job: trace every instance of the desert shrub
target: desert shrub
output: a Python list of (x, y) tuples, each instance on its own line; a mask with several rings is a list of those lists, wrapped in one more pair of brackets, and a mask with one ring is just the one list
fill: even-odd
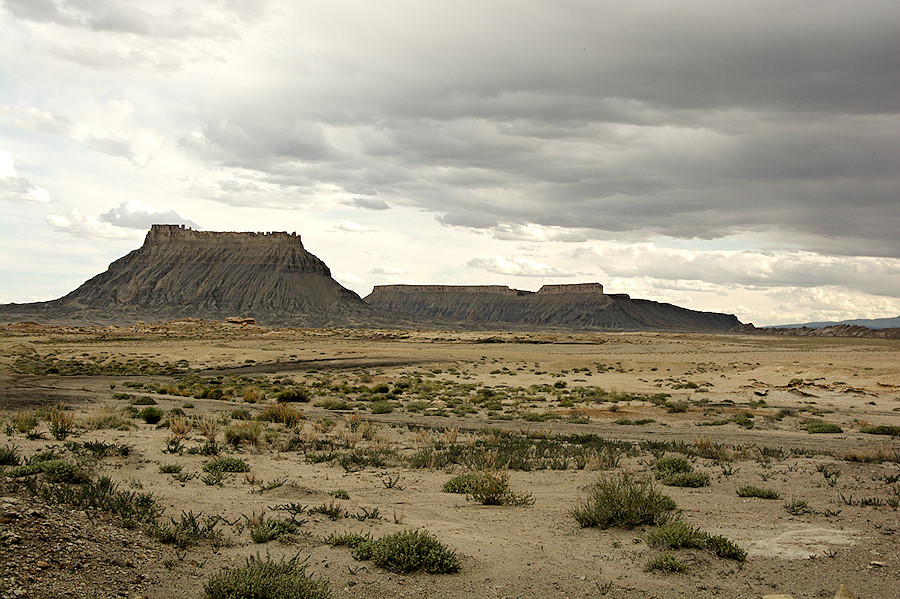
[(160, 464), (158, 468), (159, 472), (163, 474), (175, 474), (180, 473), (183, 468), (182, 464)]
[(149, 396), (144, 396), (134, 399), (131, 403), (131, 405), (142, 406), (157, 405), (157, 402)]
[(249, 411), (244, 409), (238, 409), (232, 410), (229, 414), (230, 418), (237, 420), (251, 420), (251, 415)]
[(0, 466), (19, 466), (21, 459), (18, 453), (18, 447), (6, 445), (2, 448), (0, 448)]
[(369, 407), (370, 412), (373, 414), (384, 414), (392, 412), (394, 409), (394, 405), (387, 401), (374, 401)]
[(138, 414), (138, 417), (144, 420), (148, 424), (156, 424), (160, 422), (164, 415), (163, 410), (152, 406), (143, 408)]
[(693, 467), (689, 460), (682, 456), (666, 456), (658, 459), (654, 465), (655, 474), (657, 479), (667, 486), (686, 487), (691, 487), (693, 488), (707, 486), (710, 484), (710, 478), (708, 474), (696, 472), (693, 472)]
[(664, 477), (661, 481), (664, 485), (685, 488), (698, 488), (710, 485), (710, 477), (708, 474), (699, 472), (680, 472)]
[(17, 478), (44, 473), (51, 482), (78, 484), (84, 483), (90, 481), (90, 476), (82, 469), (77, 464), (57, 459), (37, 462), (15, 467), (5, 471), (3, 475), (13, 478)]
[(588, 488), (586, 497), (580, 498), (570, 512), (582, 527), (592, 527), (607, 528), (615, 526), (630, 528), (643, 524), (663, 524), (669, 520), (678, 507), (671, 498), (656, 491), (651, 480), (636, 478), (626, 472), (618, 475), (602, 476)]
[(224, 432), (225, 440), (236, 448), (243, 442), (248, 442), (255, 446), (259, 444), (262, 431), (262, 425), (258, 422), (253, 422), (245, 421), (234, 425), (227, 426)]
[(218, 573), (211, 576), (204, 587), (205, 599), (331, 599), (327, 580), (310, 576), (306, 571), (306, 565), (299, 561), (299, 555), (287, 561), (274, 562), (268, 555), (264, 559), (257, 556), (247, 558), (246, 565), (224, 568)]
[(362, 544), (371, 542), (373, 540), (370, 534), (355, 533), (351, 533), (333, 533), (326, 537), (325, 543), (333, 547), (346, 546), (355, 549)]
[(785, 511), (792, 515), (803, 515), (813, 513), (806, 500), (793, 499), (783, 505)]
[(73, 414), (65, 412), (61, 410), (55, 409), (50, 412), (48, 421), (51, 434), (55, 440), (64, 440), (73, 431), (75, 423), (75, 419)]
[(308, 402), (310, 398), (308, 393), (305, 389), (293, 388), (281, 391), (276, 394), (276, 400), (279, 402)]
[(510, 490), (508, 484), (509, 472), (483, 471), (479, 477), (473, 478), (470, 482), (470, 489), (466, 496), (484, 505), (529, 505), (535, 502), (530, 493), (518, 494)]
[(470, 494), (475, 483), (487, 475), (482, 472), (466, 472), (458, 475), (452, 478), (443, 485), (442, 489), (444, 492), (462, 494)]
[(646, 541), (650, 547), (671, 549), (692, 548), (707, 550), (719, 557), (743, 562), (746, 558), (747, 552), (725, 537), (710, 535), (700, 529), (689, 525), (680, 519), (675, 521), (662, 525), (648, 533)]
[(298, 525), (290, 520), (282, 519), (266, 519), (250, 529), (250, 535), (252, 540), (256, 543), (265, 543), (271, 540), (280, 539), (288, 539), (298, 530)]
[(38, 413), (34, 411), (18, 411), (13, 417), (13, 425), (14, 429), (21, 433), (26, 434), (33, 430), (37, 426), (39, 419)]
[(372, 541), (361, 543), (354, 548), (352, 556), (359, 560), (372, 560), (379, 566), (389, 571), (397, 573), (406, 573), (419, 570), (434, 574), (458, 572), (460, 566), (458, 555), (426, 531), (418, 530), (404, 530)]
[(753, 497), (765, 499), (780, 499), (780, 495), (776, 490), (762, 488), (749, 485), (746, 485), (738, 488), (737, 493), (740, 497)]
[(837, 424), (816, 420), (812, 420), (806, 423), (806, 428), (807, 432), (812, 434), (821, 433), (839, 433), (843, 432), (842, 428)]
[(687, 572), (687, 565), (677, 559), (673, 554), (667, 552), (658, 555), (647, 562), (644, 569), (649, 572), (663, 572), (667, 573), (680, 572)]
[(900, 426), (890, 425), (870, 425), (860, 427), (860, 432), (868, 434), (900, 436)]
[(131, 429), (133, 425), (129, 418), (123, 413), (118, 411), (112, 406), (104, 406), (87, 415), (82, 422), (83, 427), (90, 430), (108, 429), (127, 430)]
[(181, 549), (196, 545), (205, 540), (210, 542), (214, 545), (221, 545), (224, 541), (224, 537), (220, 531), (216, 530), (217, 525), (222, 521), (220, 516), (205, 516), (201, 513), (195, 514), (191, 511), (186, 512), (182, 511), (180, 519), (170, 518), (170, 524), (157, 522), (150, 527), (149, 533), (165, 544), (172, 544)]
[(250, 467), (245, 461), (238, 458), (230, 457), (222, 457), (204, 464), (203, 469), (206, 472), (229, 472), (233, 473), (244, 472), (249, 472)]
[(298, 410), (294, 407), (286, 403), (267, 404), (262, 412), (257, 417), (258, 420), (276, 422), (281, 423), (292, 428), (297, 425), (300, 421), (305, 420), (305, 416)]
[(328, 410), (339, 411), (353, 410), (353, 405), (346, 401), (341, 399), (330, 398), (326, 398), (314, 403), (314, 406), (323, 408)]

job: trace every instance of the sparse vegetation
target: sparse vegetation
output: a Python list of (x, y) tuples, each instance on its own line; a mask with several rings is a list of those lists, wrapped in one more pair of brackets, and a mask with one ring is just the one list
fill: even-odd
[(357, 544), (352, 554), (355, 559), (372, 561), (378, 566), (395, 573), (407, 573), (420, 570), (433, 574), (456, 573), (460, 567), (459, 558), (455, 553), (429, 533), (423, 530), (405, 530), (378, 539)]
[(678, 506), (670, 497), (657, 492), (650, 480), (638, 478), (627, 473), (606, 476), (601, 476), (587, 491), (586, 497), (580, 498), (570, 512), (582, 527), (597, 527), (601, 528), (618, 527), (631, 528), (644, 524), (664, 524), (671, 518)]
[(289, 560), (276, 562), (266, 554), (266, 558), (251, 555), (243, 566), (224, 568), (218, 573), (210, 577), (204, 587), (205, 599), (331, 599), (329, 584), (325, 579), (312, 577), (307, 573), (306, 566), (297, 556)]
[(777, 491), (770, 489), (762, 488), (750, 485), (746, 485), (738, 488), (737, 493), (739, 497), (752, 497), (772, 500), (779, 499), (780, 495)]

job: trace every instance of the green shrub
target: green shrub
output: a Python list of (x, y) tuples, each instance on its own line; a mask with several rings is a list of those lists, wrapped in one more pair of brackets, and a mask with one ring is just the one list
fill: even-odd
[(778, 492), (770, 489), (761, 488), (749, 485), (746, 485), (738, 488), (737, 493), (740, 497), (753, 497), (765, 499), (779, 499), (780, 495)]
[(158, 469), (160, 473), (165, 474), (175, 474), (180, 473), (183, 467), (181, 464), (160, 464)]
[(348, 533), (350, 532), (341, 534), (333, 533), (326, 537), (325, 542), (332, 547), (345, 546), (355, 549), (362, 544), (372, 542), (372, 538), (370, 534), (354, 533)]
[(484, 472), (466, 472), (458, 475), (452, 478), (443, 485), (442, 490), (449, 493), (468, 494), (472, 492), (473, 486), (476, 482), (480, 482), (480, 479), (486, 476)]
[(138, 405), (146, 406), (157, 405), (157, 402), (149, 396), (142, 396), (142, 397), (135, 399), (131, 402), (131, 405), (140, 406)]
[(138, 417), (144, 420), (148, 424), (158, 424), (162, 419), (165, 413), (160, 409), (152, 406), (143, 408), (138, 414)]
[(645, 566), (645, 570), (649, 572), (663, 572), (667, 573), (680, 572), (686, 572), (688, 568), (686, 564), (678, 560), (675, 556), (670, 553), (662, 553), (648, 561)]
[(460, 566), (458, 556), (451, 550), (426, 531), (416, 530), (406, 530), (360, 544), (353, 551), (353, 558), (360, 560), (373, 560), (378, 566), (395, 573), (406, 573), (419, 570), (434, 574), (458, 572)]
[(293, 388), (278, 392), (275, 399), (279, 402), (309, 402), (310, 398), (308, 392), (303, 389)]
[(262, 431), (262, 425), (258, 422), (243, 421), (237, 424), (227, 426), (224, 432), (224, 436), (226, 441), (236, 448), (243, 442), (248, 442), (255, 446), (259, 444)]
[(296, 426), (298, 423), (306, 418), (301, 412), (291, 405), (284, 403), (267, 404), (257, 418), (258, 420), (263, 421), (278, 422), (292, 428)]
[(264, 559), (252, 556), (248, 558), (244, 566), (224, 568), (218, 573), (210, 577), (204, 588), (205, 599), (331, 599), (327, 579), (314, 578), (307, 574), (305, 565), (298, 561), (299, 555), (287, 561), (274, 562), (268, 555)]
[(75, 420), (74, 415), (54, 408), (49, 415), (49, 429), (54, 439), (59, 440), (65, 440), (74, 428)]
[(325, 399), (315, 402), (314, 406), (323, 408), (328, 410), (339, 411), (353, 410), (353, 405), (344, 400), (331, 398), (325, 398)]
[(674, 474), (683, 473), (689, 473), (693, 471), (693, 467), (689, 460), (683, 456), (676, 455), (674, 456), (665, 456), (658, 459), (654, 465), (657, 479), (661, 479)]
[(671, 549), (692, 548), (706, 550), (724, 559), (732, 559), (741, 562), (745, 561), (747, 555), (745, 550), (741, 548), (725, 537), (711, 535), (680, 520), (676, 520), (658, 527), (647, 534), (647, 542), (650, 547)]
[(483, 471), (480, 476), (473, 478), (470, 482), (470, 490), (466, 496), (484, 505), (529, 505), (534, 503), (534, 499), (529, 493), (517, 494), (510, 490), (508, 484), (509, 472)]
[(698, 488), (710, 485), (710, 477), (707, 473), (693, 472), (682, 472), (672, 474), (661, 479), (663, 485), (686, 488)]
[(387, 401), (377, 401), (372, 403), (369, 407), (370, 412), (373, 414), (384, 414), (392, 412), (394, 408), (393, 404)]
[(4, 448), (0, 449), (0, 465), (7, 466), (16, 466), (20, 464), (21, 459), (18, 453), (18, 446), (13, 446), (5, 445)]
[(21, 466), (17, 466), (5, 471), (3, 475), (13, 478), (18, 478), (42, 473), (46, 474), (50, 481), (60, 483), (81, 484), (90, 481), (90, 476), (76, 464), (57, 459), (35, 462)]
[(570, 512), (582, 527), (594, 527), (607, 528), (615, 526), (630, 528), (643, 524), (662, 524), (668, 521), (678, 507), (671, 498), (656, 491), (651, 480), (636, 478), (626, 472), (618, 475), (602, 476), (587, 491), (587, 496), (579, 499)]
[(250, 467), (245, 461), (238, 458), (228, 457), (222, 457), (204, 464), (203, 469), (206, 472), (229, 472), (233, 473), (244, 472), (249, 472)]
[(296, 523), (289, 520), (279, 519), (266, 519), (250, 529), (250, 533), (251, 539), (256, 543), (265, 543), (271, 540), (278, 539), (288, 539), (296, 532), (298, 527)]
[(900, 436), (900, 426), (890, 425), (870, 425), (868, 426), (864, 426), (860, 428), (860, 432), (868, 434), (898, 436)]
[(329, 492), (329, 495), (337, 499), (348, 500), (350, 499), (349, 493), (343, 489), (339, 489)]
[(231, 419), (240, 420), (251, 420), (251, 415), (249, 411), (244, 409), (237, 409), (231, 411), (229, 415)]
[(807, 422), (806, 427), (807, 432), (812, 434), (821, 433), (839, 433), (843, 432), (842, 428), (838, 425), (834, 423), (831, 423), (818, 420), (812, 420)]

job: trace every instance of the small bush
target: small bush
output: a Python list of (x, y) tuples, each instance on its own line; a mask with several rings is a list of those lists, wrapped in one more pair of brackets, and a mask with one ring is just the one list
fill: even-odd
[(780, 495), (776, 490), (761, 488), (749, 485), (746, 485), (738, 488), (737, 493), (740, 497), (753, 497), (765, 499), (779, 499)]
[(301, 412), (291, 405), (284, 403), (267, 404), (261, 413), (257, 418), (258, 420), (282, 423), (288, 427), (292, 428), (306, 418)]
[(158, 424), (162, 419), (165, 413), (161, 409), (151, 406), (143, 408), (138, 414), (138, 417), (144, 420), (148, 424)]
[(710, 486), (710, 477), (707, 473), (693, 472), (682, 472), (669, 475), (660, 480), (664, 485), (685, 488), (696, 488)]
[(688, 568), (686, 564), (678, 560), (675, 556), (670, 553), (662, 553), (648, 561), (645, 566), (645, 570), (649, 572), (663, 572), (667, 573), (680, 572), (686, 572)]
[(175, 474), (180, 473), (183, 467), (181, 464), (159, 464), (159, 472), (162, 474)]
[(264, 560), (258, 556), (248, 558), (244, 566), (225, 568), (210, 578), (204, 587), (205, 599), (331, 599), (327, 579), (314, 578), (307, 574), (305, 565), (298, 561), (298, 556), (286, 561), (275, 562), (267, 555)]
[(21, 459), (18, 453), (18, 447), (6, 445), (0, 450), (0, 465), (5, 466), (19, 466)]
[(226, 427), (224, 434), (226, 441), (236, 448), (243, 442), (247, 442), (255, 446), (259, 444), (262, 431), (262, 425), (258, 422), (254, 422), (244, 421), (244, 422)]
[(148, 396), (144, 396), (134, 399), (131, 403), (131, 405), (139, 406), (137, 405), (146, 406), (157, 405), (157, 402), (152, 398)]
[(256, 526), (252, 527), (250, 531), (251, 539), (256, 543), (265, 543), (271, 540), (277, 539), (282, 540), (288, 539), (297, 531), (298, 527), (296, 523), (289, 520), (279, 519), (268, 519), (261, 522)]
[(5, 476), (16, 478), (44, 473), (52, 482), (76, 484), (81, 484), (90, 481), (90, 476), (83, 470), (74, 463), (56, 459), (38, 462), (12, 468), (4, 472)]
[(709, 551), (721, 558), (744, 562), (746, 558), (747, 552), (725, 537), (711, 535), (680, 520), (676, 520), (655, 529), (648, 534), (646, 539), (649, 546), (657, 548), (675, 549), (688, 548), (695, 548)]
[(74, 415), (60, 410), (52, 410), (49, 416), (49, 426), (51, 434), (55, 440), (63, 440), (67, 438), (69, 434), (73, 431), (75, 423)]
[(480, 483), (480, 479), (484, 478), (486, 474), (482, 472), (468, 472), (456, 476), (452, 478), (443, 485), (442, 490), (447, 493), (470, 494), (475, 484)]
[(888, 425), (871, 425), (869, 426), (864, 426), (860, 428), (860, 432), (868, 434), (881, 435), (900, 436), (900, 426)]
[(369, 407), (370, 412), (373, 414), (384, 414), (392, 412), (394, 409), (394, 405), (387, 401), (377, 401), (372, 403)]
[(586, 497), (579, 499), (570, 512), (582, 527), (592, 527), (607, 528), (615, 526), (630, 528), (643, 524), (663, 524), (669, 520), (678, 507), (671, 498), (656, 491), (651, 480), (634, 478), (631, 474), (624, 473), (618, 475), (602, 476), (588, 489)]
[(293, 388), (278, 392), (275, 399), (279, 402), (309, 402), (310, 398), (308, 392), (302, 389)]
[(325, 539), (325, 543), (333, 547), (346, 546), (355, 549), (362, 544), (372, 542), (373, 540), (370, 534), (354, 533), (341, 533), (343, 534), (332, 533)]
[(466, 496), (484, 505), (530, 505), (534, 503), (534, 499), (529, 493), (517, 494), (510, 490), (508, 484), (509, 472), (501, 472), (483, 471), (480, 476), (473, 478), (470, 482), (470, 490)]
[(803, 515), (813, 513), (806, 500), (792, 499), (791, 501), (787, 502), (783, 505), (784, 509), (790, 514), (795, 515)]
[(812, 434), (823, 433), (839, 433), (843, 432), (842, 428), (837, 424), (816, 420), (807, 421), (806, 428), (807, 432)]
[(238, 458), (228, 457), (223, 457), (204, 464), (203, 469), (206, 472), (229, 472), (234, 473), (245, 472), (249, 472), (250, 467), (245, 461)]
[(378, 566), (395, 573), (406, 573), (419, 570), (434, 574), (451, 573), (457, 572), (460, 566), (458, 556), (451, 550), (426, 531), (416, 530), (406, 530), (386, 536), (376, 540), (359, 544), (353, 551), (353, 558), (360, 560), (373, 560)]

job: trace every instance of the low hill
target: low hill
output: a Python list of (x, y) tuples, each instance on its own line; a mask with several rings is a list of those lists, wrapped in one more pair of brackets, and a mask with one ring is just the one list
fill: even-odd
[(668, 304), (645, 300), (635, 300), (624, 294), (606, 295), (599, 283), (568, 285), (545, 285), (538, 292), (522, 291), (503, 286), (393, 285), (376, 286), (364, 300), (374, 307), (412, 316), (441, 319), (465, 324), (488, 323), (496, 325), (519, 325), (581, 329), (612, 330), (723, 331), (742, 325), (734, 315), (695, 311)]
[(794, 329), (801, 328), (818, 329), (828, 327), (833, 327), (842, 325), (861, 326), (870, 329), (883, 329), (900, 328), (900, 316), (895, 317), (872, 319), (854, 319), (839, 321), (829, 321), (813, 322), (798, 324), (792, 324), (776, 325), (770, 328), (787, 328)]

